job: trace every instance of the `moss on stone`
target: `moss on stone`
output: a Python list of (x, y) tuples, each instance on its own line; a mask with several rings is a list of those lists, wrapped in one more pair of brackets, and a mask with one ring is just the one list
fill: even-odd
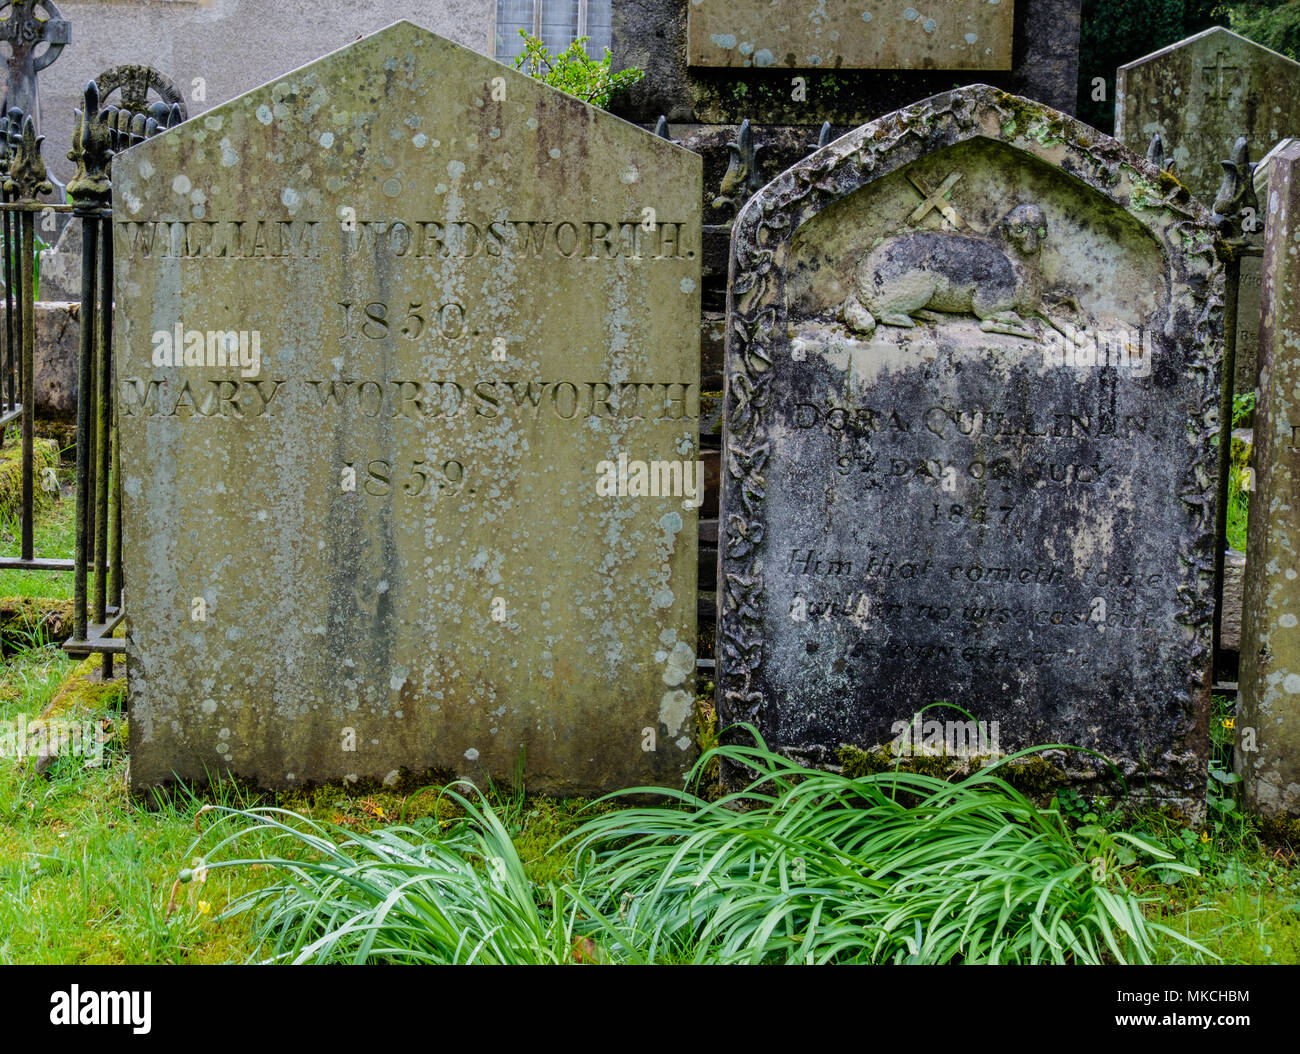
[(1256, 817), (1259, 827), (1260, 839), (1269, 844), (1288, 848), (1293, 851), (1300, 852), (1300, 818), (1271, 815), (1261, 815)]
[(125, 704), (127, 677), (119, 676), (107, 681), (101, 680), (102, 656), (90, 655), (73, 669), (40, 715), (41, 720), (56, 718), (67, 720), (108, 711), (121, 711)]
[(71, 632), (73, 601), (36, 597), (0, 597), (0, 655), (46, 643), (53, 640), (61, 640)]
[[(22, 469), (21, 442), (10, 438), (0, 450), (0, 519), (16, 517), (21, 514), (22, 496)], [(33, 444), (34, 498), (37, 508), (48, 504), (50, 497), (41, 487), (42, 469), (58, 467), (59, 449), (52, 440), (37, 438)]]

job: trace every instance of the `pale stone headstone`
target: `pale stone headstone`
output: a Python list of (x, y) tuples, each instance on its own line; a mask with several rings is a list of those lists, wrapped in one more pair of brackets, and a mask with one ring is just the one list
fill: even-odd
[(1235, 723), (1237, 771), (1242, 775), (1245, 800), (1258, 812), (1273, 815), (1300, 815), (1300, 577), (1296, 569), (1297, 523), (1296, 495), (1300, 492), (1300, 368), (1300, 307), (1295, 296), (1300, 284), (1300, 263), (1294, 247), (1300, 238), (1300, 147), (1294, 144), (1273, 158), (1271, 178), (1260, 204), (1266, 210), (1266, 225), (1259, 386), (1254, 433), (1255, 490), (1251, 494), (1238, 705)]
[[(907, 725), (928, 703), (957, 703), (980, 725), (979, 745), (990, 753), (1055, 742), (1093, 748), (1116, 761), (1133, 791), (1191, 801), (1204, 793), (1210, 685), (1216, 431), (1224, 282), (1208, 211), (1146, 161), (1055, 111), (982, 85), (934, 97), (860, 128), (789, 169), (757, 194), (740, 214), (733, 237), (720, 572), (719, 682), (722, 721), (755, 721), (771, 745), (818, 763), (834, 763), (841, 745), (870, 750), (945, 743), (945, 723), (967, 721), (955, 711), (930, 711), (910, 740)], [(1076, 753), (1059, 763), (1082, 779), (1097, 775), (1096, 763)]]
[(1211, 205), (1223, 179), (1222, 160), (1229, 158), (1238, 136), (1246, 136), (1253, 159), (1262, 158), (1278, 141), (1300, 129), (1300, 63), (1221, 27), (1214, 27), (1119, 68), (1116, 98), (1116, 138), (1133, 151), (1144, 154), (1153, 136), (1158, 133), (1175, 165), (1175, 173), (1204, 204)]
[[(225, 772), (275, 788), (320, 780), (388, 780), (433, 769), (507, 781), (518, 771), (531, 791), (590, 792), (642, 782), (675, 783), (692, 757), (696, 608), (700, 160), (691, 153), (404, 21), (363, 39), (139, 145), (114, 160), (118, 380), (123, 474), (133, 785)], [(224, 332), (238, 361), (221, 365)]]
[(693, 66), (748, 67), (1005, 70), (1012, 68), (1013, 0), (947, 0), (943, 4), (918, 5), (912, 0), (824, 0), (812, 5), (800, 0), (691, 0), (688, 18), (688, 59)]

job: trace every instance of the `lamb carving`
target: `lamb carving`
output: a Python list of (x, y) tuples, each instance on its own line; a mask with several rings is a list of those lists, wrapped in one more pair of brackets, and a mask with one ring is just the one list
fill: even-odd
[(916, 325), (912, 316), (924, 310), (973, 315), (980, 320), (981, 330), (1034, 339), (1035, 335), (1024, 316), (1042, 317), (1043, 288), (1037, 258), (1047, 231), (1045, 212), (1036, 204), (1020, 204), (1004, 216), (993, 233), (984, 236), (936, 231), (919, 231), (893, 236), (866, 253), (856, 268), (852, 291), (843, 304), (843, 318), (849, 329), (866, 336), (872, 335), (879, 324), (910, 328)]

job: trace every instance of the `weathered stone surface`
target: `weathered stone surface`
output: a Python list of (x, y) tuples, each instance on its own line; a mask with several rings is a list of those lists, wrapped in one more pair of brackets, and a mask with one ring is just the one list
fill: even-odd
[(765, 3), (757, 0), (691, 0), (688, 17), (688, 62), (696, 66), (895, 69), (1006, 70), (1012, 67), (1013, 0), (952, 0), (918, 10), (911, 0), (780, 0)]
[(1247, 801), (1258, 811), (1269, 814), (1300, 815), (1300, 579), (1296, 567), (1297, 533), (1296, 495), (1300, 492), (1300, 353), (1300, 307), (1295, 294), (1300, 285), (1300, 261), (1295, 246), (1300, 237), (1300, 146), (1294, 145), (1275, 157), (1266, 200), (1266, 226), (1259, 384), (1254, 433), (1255, 488), (1250, 503), (1235, 756)]
[[(39, 417), (69, 419), (75, 416), (77, 395), (80, 329), (80, 303), (39, 301), (35, 309), (34, 372), (33, 380), (37, 413)], [(0, 328), (6, 325), (7, 305), (0, 299)]]
[(1219, 26), (1202, 32), (1120, 68), (1117, 77), (1116, 108), (1116, 137), (1132, 150), (1144, 154), (1154, 134), (1160, 134), (1168, 156), (1176, 162), (1175, 173), (1204, 204), (1212, 204), (1223, 177), (1221, 161), (1229, 156), (1238, 137), (1247, 136), (1252, 158), (1259, 159), (1284, 137), (1300, 129), (1300, 64)]
[[(1259, 334), (1262, 315), (1261, 287), (1262, 281), (1262, 260), (1260, 256), (1244, 256), (1240, 263), (1240, 276), (1235, 377), (1235, 390), (1240, 393), (1253, 392), (1257, 387)], [(1288, 137), (1280, 141), (1258, 162), (1253, 177), (1255, 196), (1260, 203), (1267, 202), (1267, 188), (1274, 158), (1297, 140)], [(1261, 210), (1257, 215), (1250, 231), (1244, 233), (1253, 246), (1262, 248), (1266, 214)]]
[[(612, 110), (627, 119), (652, 125), (662, 113), (674, 122), (737, 124), (746, 118), (761, 126), (786, 125), (819, 126), (824, 121), (852, 127), (954, 85), (954, 74), (937, 69), (869, 70), (814, 68), (799, 71), (805, 90), (796, 92), (790, 68), (692, 67), (687, 65), (687, 25), (690, 0), (620, 0), (613, 8), (613, 64), (616, 69), (636, 67), (647, 71), (644, 79), (614, 100)], [(1069, 113), (1074, 110), (1077, 91), (1081, 0), (1015, 0), (1011, 69), (1007, 73), (987, 72), (981, 78)], [(932, 17), (935, 10), (912, 4), (925, 17)]]
[[(1054, 111), (979, 85), (934, 97), (854, 131), (786, 172), (753, 197), (736, 222), (729, 310), (719, 615), (720, 710), (724, 721), (755, 721), (771, 744), (819, 763), (832, 763), (841, 744), (867, 749), (888, 745), (922, 707), (941, 701), (959, 705), (993, 728), (1001, 752), (1054, 741), (1088, 747), (1112, 757), (1136, 790), (1191, 800), (1204, 791), (1209, 701), (1217, 410), (1224, 282), (1209, 214), (1181, 186), (1114, 142)], [(1094, 762), (1074, 754), (1064, 764), (1081, 778), (1097, 774)]]
[(1226, 651), (1240, 651), (1243, 609), (1245, 554), (1229, 548), (1225, 557), (1223, 599), (1223, 613), (1221, 625), (1221, 648)]
[[(224, 770), (271, 787), (447, 768), (476, 779), (510, 779), (519, 765), (530, 790), (572, 793), (678, 780), (692, 755), (697, 510), (690, 496), (601, 496), (607, 461), (697, 462), (700, 161), (675, 146), (407, 23), (398, 23), (126, 152), (114, 159), (117, 309), (134, 786)], [(238, 330), (261, 338), (255, 368), (157, 364), (168, 333)]]

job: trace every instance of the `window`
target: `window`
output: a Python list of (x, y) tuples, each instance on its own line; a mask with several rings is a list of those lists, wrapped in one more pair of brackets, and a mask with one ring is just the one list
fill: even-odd
[(540, 38), (553, 54), (566, 49), (577, 37), (590, 37), (585, 47), (589, 57), (599, 60), (611, 43), (612, 0), (496, 0), (494, 58), (510, 65), (523, 50), (523, 40), (518, 33), (520, 29)]

